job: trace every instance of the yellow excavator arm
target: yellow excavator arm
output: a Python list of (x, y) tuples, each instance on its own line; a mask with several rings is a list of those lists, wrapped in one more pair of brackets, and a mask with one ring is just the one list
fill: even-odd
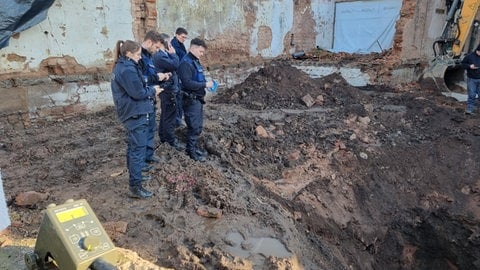
[(480, 4), (480, 0), (464, 0), (461, 8), (460, 15), (457, 22), (458, 26), (458, 31), (459, 31), (458, 35), (457, 40), (453, 43), (452, 52), (456, 57), (461, 55), (469, 35), (476, 15)]

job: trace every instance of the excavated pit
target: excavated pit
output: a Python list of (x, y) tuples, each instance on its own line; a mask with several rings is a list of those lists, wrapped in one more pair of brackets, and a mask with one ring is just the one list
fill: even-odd
[[(185, 155), (165, 145), (159, 145), (156, 152), (162, 159), (146, 187), (156, 193), (151, 200), (135, 200), (127, 196), (124, 131), (111, 109), (59, 121), (38, 121), (26, 130), (14, 130), (6, 118), (1, 120), (0, 164), (12, 222), (10, 237), (14, 239), (35, 238), (44, 210), (49, 203), (58, 203), (70, 198), (84, 198), (90, 203), (116, 245), (137, 252), (142, 258), (161, 266), (179, 269), (476, 269), (480, 267), (480, 233), (479, 222), (480, 182), (477, 169), (480, 164), (480, 116), (465, 117), (463, 104), (438, 92), (413, 85), (407, 90), (378, 85), (358, 88), (350, 85), (337, 73), (316, 80), (288, 64), (274, 61), (251, 75), (242, 83), (230, 89), (221, 89), (205, 106), (205, 126), (200, 143), (210, 154), (205, 163), (194, 162)], [(18, 205), (17, 196), (27, 190), (49, 195), (33, 205)], [(111, 224), (126, 224), (125, 231), (112, 229)], [(146, 269), (139, 259), (133, 268), (120, 269)], [(184, 140), (184, 130), (178, 130), (179, 137)]]

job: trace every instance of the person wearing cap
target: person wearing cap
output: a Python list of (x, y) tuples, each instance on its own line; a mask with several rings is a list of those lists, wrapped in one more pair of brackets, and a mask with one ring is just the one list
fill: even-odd
[(468, 95), (467, 102), (467, 106), (465, 112), (468, 115), (472, 115), (474, 110), (476, 98), (478, 94), (480, 97), (480, 45), (478, 45), (475, 51), (468, 54), (463, 58), (461, 62), (461, 66), (466, 70), (467, 78), (467, 91)]
[[(178, 27), (175, 32), (175, 36), (172, 38), (171, 43), (172, 47), (174, 48), (177, 55), (180, 61), (187, 53), (187, 51), (185, 45), (185, 41), (186, 41), (188, 37), (188, 33), (186, 29), (182, 27)], [(178, 94), (176, 102), (178, 106), (177, 107), (176, 123), (175, 124), (176, 127), (184, 127), (183, 121), (182, 121), (184, 113), (183, 114), (182, 101), (182, 97)]]
[(206, 88), (211, 88), (213, 85), (213, 81), (206, 81), (203, 68), (199, 60), (204, 56), (207, 46), (204, 40), (199, 38), (194, 38), (190, 44), (189, 52), (185, 55), (181, 61), (177, 71), (181, 84), (181, 93), (183, 97), (183, 105), (185, 120), (187, 127), (187, 136), (186, 151), (190, 158), (196, 161), (205, 161), (204, 152), (197, 148), (197, 142), (203, 128), (203, 106), (205, 102), (204, 98), (206, 94)]

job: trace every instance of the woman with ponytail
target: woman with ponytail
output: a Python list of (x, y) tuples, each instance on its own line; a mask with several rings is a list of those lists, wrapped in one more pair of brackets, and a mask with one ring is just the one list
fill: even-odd
[(152, 101), (163, 89), (158, 86), (147, 86), (144, 80), (138, 63), (141, 58), (141, 46), (138, 42), (127, 40), (125, 41), (117, 41), (115, 51), (113, 73), (111, 83), (112, 94), (118, 119), (121, 121), (127, 131), (127, 147), (126, 160), (129, 173), (129, 189), (132, 197), (141, 198), (146, 198), (150, 197), (154, 194), (144, 188), (142, 182), (148, 180), (142, 176), (142, 169), (145, 165), (149, 116), (154, 110)]

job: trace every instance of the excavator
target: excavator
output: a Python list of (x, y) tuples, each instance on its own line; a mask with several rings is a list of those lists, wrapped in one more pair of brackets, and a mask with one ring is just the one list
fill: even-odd
[(477, 46), (478, 40), (478, 33), (480, 26), (480, 22), (475, 20), (480, 4), (480, 0), (447, 0), (447, 9), (448, 11), (445, 24), (443, 28), (442, 35), (434, 41), (433, 45), (434, 57), (425, 71), (423, 75), (423, 79), (432, 79), (438, 89), (444, 94), (455, 93), (466, 94), (465, 70), (461, 68), (460, 63), (464, 55), (472, 50)]

